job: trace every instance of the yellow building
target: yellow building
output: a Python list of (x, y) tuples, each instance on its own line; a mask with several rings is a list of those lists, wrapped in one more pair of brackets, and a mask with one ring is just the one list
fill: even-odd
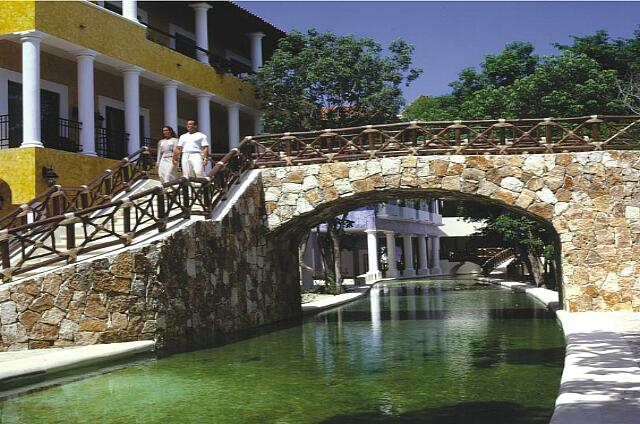
[(269, 57), (283, 33), (275, 27), (231, 2), (148, 2), (126, 0), (121, 2), (55, 1), (0, 1), (0, 214), (32, 198), (48, 186), (42, 168), (51, 168), (57, 176), (57, 184), (81, 184), (107, 169), (112, 163), (143, 146), (155, 146), (163, 125), (169, 125), (182, 134), (187, 118), (197, 118), (200, 130), (211, 139), (213, 152), (225, 152), (238, 143), (242, 136), (260, 132), (260, 114), (252, 86), (244, 79), (262, 64), (263, 56)]

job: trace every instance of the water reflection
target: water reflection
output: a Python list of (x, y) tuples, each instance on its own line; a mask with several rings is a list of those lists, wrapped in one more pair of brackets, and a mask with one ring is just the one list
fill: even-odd
[(368, 297), (340, 308), (311, 317), (302, 325), (277, 331), (214, 349), (175, 356), (147, 365), (120, 371), (0, 403), (0, 423), (100, 422), (105, 423), (141, 422), (292, 423), (419, 423), (547, 423), (551, 414), (562, 370), (563, 338), (552, 316), (532, 303), (524, 294), (479, 285), (473, 280), (385, 283), (372, 288)]

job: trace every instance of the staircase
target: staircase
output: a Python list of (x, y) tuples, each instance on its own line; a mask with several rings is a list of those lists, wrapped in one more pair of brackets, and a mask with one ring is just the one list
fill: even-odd
[(249, 165), (239, 160), (238, 150), (232, 151), (216, 164), (207, 178), (180, 178), (164, 184), (149, 178), (151, 161), (146, 146), (120, 162), (115, 167), (82, 187), (54, 187), (0, 220), (0, 270), (3, 282), (13, 281), (34, 276), (70, 263), (83, 261), (107, 253), (112, 253), (121, 248), (153, 239), (160, 233), (178, 228), (189, 221), (207, 218), (217, 203), (225, 198), (230, 187), (240, 176)]
[(512, 260), (516, 257), (515, 251), (511, 248), (506, 248), (496, 253), (485, 261), (481, 266), (483, 271), (483, 275), (488, 276), (491, 272), (491, 271), (504, 265), (508, 262)]

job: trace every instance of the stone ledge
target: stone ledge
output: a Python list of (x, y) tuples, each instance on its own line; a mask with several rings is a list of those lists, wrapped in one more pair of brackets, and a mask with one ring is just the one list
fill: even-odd
[(18, 383), (21, 378), (40, 376), (44, 378), (54, 373), (94, 365), (107, 363), (139, 354), (155, 351), (155, 341), (135, 341), (133, 342), (117, 343), (64, 348), (0, 353), (0, 390), (12, 383)]
[(307, 303), (302, 305), (302, 311), (304, 315), (308, 315), (328, 309), (339, 306), (357, 299), (362, 297), (368, 293), (369, 289), (363, 292), (355, 293), (345, 293), (329, 298)]

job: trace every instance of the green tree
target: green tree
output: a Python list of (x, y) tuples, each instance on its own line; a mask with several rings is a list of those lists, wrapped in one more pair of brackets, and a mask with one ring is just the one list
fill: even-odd
[(306, 34), (294, 31), (279, 41), (278, 47), (270, 59), (252, 78), (258, 99), (263, 103), (265, 130), (272, 132), (314, 130), (329, 127), (343, 127), (396, 121), (400, 109), (404, 104), (401, 89), (403, 83), (407, 85), (418, 77), (422, 71), (411, 66), (414, 47), (399, 39), (389, 44), (387, 52), (371, 38), (358, 39), (352, 36), (339, 36), (329, 32), (321, 33), (312, 28)]
[(634, 38), (612, 40), (604, 30), (590, 36), (575, 37), (572, 45), (556, 45), (560, 50), (560, 54), (541, 58), (535, 54), (531, 43), (515, 42), (507, 44), (502, 52), (496, 55), (488, 54), (477, 70), (473, 68), (467, 68), (460, 72), (458, 80), (450, 84), (453, 93), (444, 96), (419, 98), (402, 113), (406, 118), (432, 120), (555, 117), (600, 114), (617, 114), (628, 113), (634, 105), (632, 83), (640, 68), (640, 31), (636, 32)]

